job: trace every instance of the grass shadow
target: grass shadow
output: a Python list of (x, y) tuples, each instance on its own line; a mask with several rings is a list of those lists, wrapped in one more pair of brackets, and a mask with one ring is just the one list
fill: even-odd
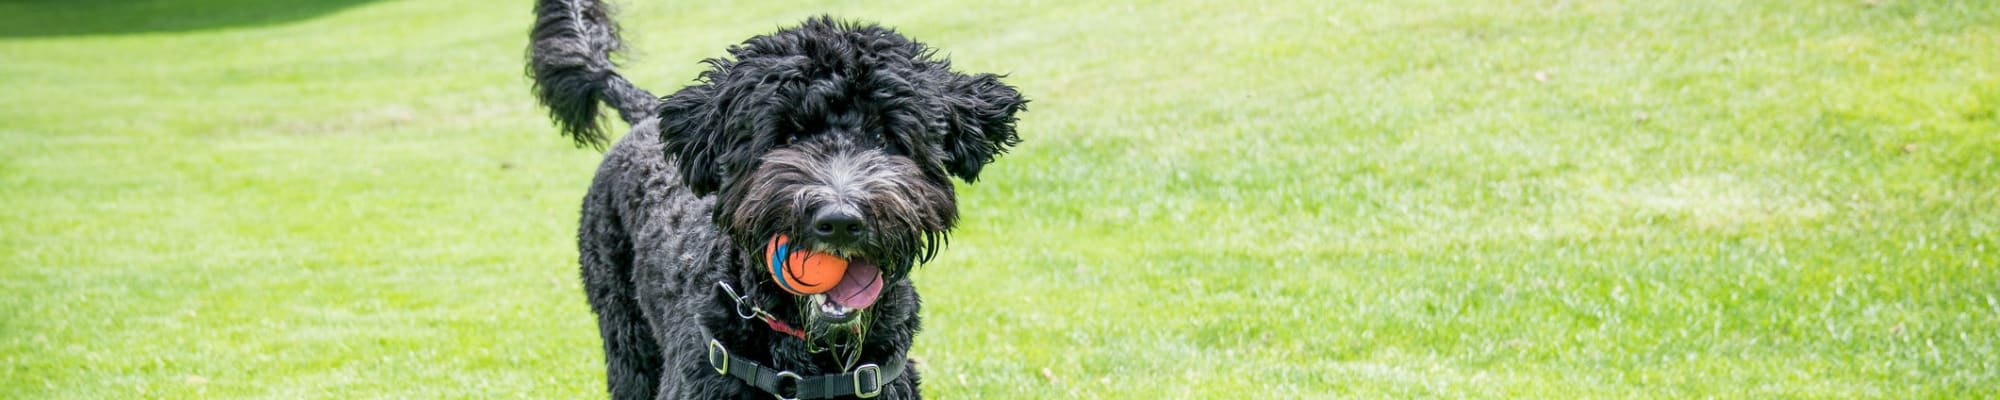
[(39, 37), (177, 32), (271, 25), (302, 20), (355, 6), (375, 0), (0, 0), (0, 37)]

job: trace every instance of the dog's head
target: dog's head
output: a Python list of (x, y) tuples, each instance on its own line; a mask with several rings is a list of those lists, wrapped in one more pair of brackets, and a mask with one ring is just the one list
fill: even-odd
[[(757, 255), (777, 234), (792, 238), (794, 245), (847, 258), (850, 274), (879, 273), (880, 290), (899, 290), (911, 269), (935, 255), (958, 216), (952, 176), (972, 183), (982, 168), (1019, 141), (1012, 126), (1027, 100), (992, 74), (968, 75), (954, 72), (927, 47), (880, 26), (843, 23), (822, 16), (774, 34), (755, 37), (730, 49), (731, 59), (710, 59), (698, 83), (665, 98), (661, 107), (662, 140), (668, 156), (676, 159), (684, 185), (700, 195), (716, 195), (713, 220), (744, 254)], [(804, 296), (811, 325), (840, 326), (867, 312), (874, 298), (842, 304), (823, 295)], [(763, 280), (767, 294), (774, 287), (760, 260), (736, 275)]]

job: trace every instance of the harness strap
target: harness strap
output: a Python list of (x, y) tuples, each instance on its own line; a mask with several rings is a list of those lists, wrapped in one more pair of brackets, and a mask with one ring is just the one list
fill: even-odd
[(880, 395), (883, 384), (899, 377), (905, 368), (906, 360), (899, 358), (891, 359), (886, 365), (864, 364), (847, 373), (809, 376), (801, 376), (790, 371), (778, 371), (730, 353), (716, 339), (711, 339), (708, 345), (708, 360), (712, 369), (723, 375), (733, 376), (752, 386), (783, 399), (818, 399), (851, 396), (862, 398), (872, 398)]

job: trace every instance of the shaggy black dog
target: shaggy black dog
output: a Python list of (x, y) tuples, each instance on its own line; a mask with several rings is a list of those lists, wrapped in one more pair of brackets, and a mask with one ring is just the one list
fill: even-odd
[[(538, 97), (564, 132), (581, 145), (603, 146), (606, 138), (599, 122), (599, 102), (611, 106), (633, 129), (609, 149), (583, 202), (579, 241), (583, 280), (603, 338), (610, 394), (615, 398), (841, 398), (856, 397), (917, 398), (919, 377), (906, 355), (919, 328), (919, 296), (907, 278), (913, 267), (935, 256), (958, 217), (952, 176), (971, 183), (985, 165), (1019, 141), (1012, 126), (1026, 101), (994, 74), (958, 74), (929, 48), (884, 27), (820, 18), (730, 47), (729, 57), (712, 59), (695, 84), (659, 99), (618, 75), (609, 57), (622, 46), (606, 4), (591, 0), (538, 0), (528, 66)], [(782, 234), (793, 249), (808, 249), (847, 260), (846, 279), (821, 294), (794, 295), (775, 283), (765, 251)]]

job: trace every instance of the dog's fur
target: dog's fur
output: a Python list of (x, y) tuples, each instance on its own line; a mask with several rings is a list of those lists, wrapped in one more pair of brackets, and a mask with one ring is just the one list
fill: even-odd
[[(995, 74), (958, 74), (929, 48), (884, 27), (819, 18), (729, 48), (729, 57), (711, 59), (695, 84), (659, 99), (618, 75), (610, 58), (622, 46), (607, 5), (597, 0), (538, 0), (527, 68), (539, 98), (563, 132), (581, 145), (604, 146), (598, 104), (611, 106), (633, 129), (609, 149), (584, 200), (579, 232), (580, 261), (588, 300), (599, 319), (607, 366), (608, 389), (613, 398), (764, 398), (771, 395), (710, 369), (705, 346), (712, 337), (733, 353), (769, 367), (808, 376), (843, 372), (830, 352), (808, 352), (809, 343), (738, 316), (736, 303), (717, 288), (723, 282), (780, 319), (820, 337), (837, 337), (854, 327), (817, 319), (814, 308), (775, 285), (760, 258), (765, 242), (776, 235), (807, 239), (810, 215), (834, 207), (859, 213), (867, 230), (860, 240), (840, 247), (806, 241), (803, 246), (863, 257), (878, 264), (886, 285), (874, 305), (858, 311), (867, 325), (860, 362), (884, 364), (905, 357), (919, 326), (917, 292), (907, 279), (909, 271), (935, 254), (954, 225), (958, 211), (951, 176), (971, 183), (986, 165), (1019, 141), (1012, 125), (1027, 101)], [(918, 373), (913, 367), (883, 385), (882, 398), (918, 398)]]

